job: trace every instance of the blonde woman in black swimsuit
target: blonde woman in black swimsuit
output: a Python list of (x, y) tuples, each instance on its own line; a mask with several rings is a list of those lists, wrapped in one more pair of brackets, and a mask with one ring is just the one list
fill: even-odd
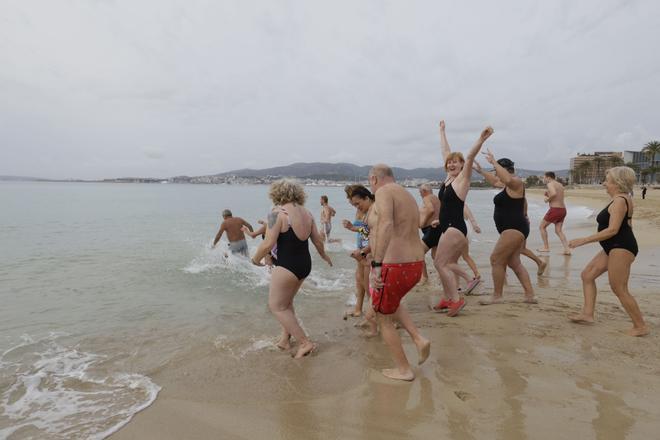
[(311, 213), (303, 206), (306, 198), (303, 187), (294, 181), (283, 179), (273, 183), (268, 194), (276, 207), (269, 217), (268, 226), (265, 237), (252, 258), (253, 264), (263, 266), (263, 261), (277, 245), (277, 251), (273, 258), (273, 267), (269, 292), (269, 308), (282, 326), (282, 334), (277, 345), (281, 350), (291, 350), (290, 339), (292, 335), (300, 345), (294, 357), (300, 358), (312, 352), (317, 346), (307, 336), (298, 321), (293, 308), (293, 299), (311, 270), (311, 257), (309, 253), (308, 242), (310, 238), (320, 256), (332, 267), (332, 262), (325, 252), (323, 240), (317, 228)]
[(625, 332), (631, 336), (643, 336), (649, 333), (638, 305), (628, 289), (628, 282), (631, 266), (638, 252), (638, 246), (632, 230), (633, 201), (630, 194), (636, 179), (634, 170), (628, 167), (621, 166), (612, 168), (608, 171), (603, 185), (612, 200), (597, 216), (598, 232), (590, 236), (571, 240), (568, 247), (573, 248), (598, 241), (603, 249), (587, 264), (581, 275), (583, 284), (584, 305), (581, 313), (570, 315), (569, 319), (576, 324), (594, 324), (594, 313), (597, 291), (595, 280), (604, 273), (608, 273), (609, 282), (612, 290), (618, 298), (633, 322), (633, 328)]

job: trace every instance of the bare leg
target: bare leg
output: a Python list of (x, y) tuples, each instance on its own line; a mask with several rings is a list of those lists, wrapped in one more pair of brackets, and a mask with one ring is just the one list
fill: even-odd
[(563, 246), (564, 250), (564, 255), (571, 255), (571, 253), (570, 249), (568, 245), (568, 241), (565, 235), (562, 230), (563, 222), (562, 222), (555, 224), (555, 232), (557, 236), (558, 236)]
[(624, 249), (611, 249), (608, 261), (608, 275), (611, 288), (618, 298), (633, 322), (633, 328), (626, 333), (632, 336), (643, 336), (649, 333), (649, 330), (645, 323), (637, 302), (628, 290), (628, 282), (631, 265), (636, 257), (630, 252)]
[(519, 250), (525, 237), (518, 231), (509, 229), (502, 232), (494, 248), (490, 258), (494, 288), (493, 293), (490, 299), (480, 301), (480, 304), (487, 305), (502, 302), (503, 290), (506, 274), (506, 269), (511, 258)]
[(404, 304), (401, 304), (396, 312), (395, 311), (394, 317), (404, 328), (410, 336), (417, 347), (418, 355), (418, 364), (421, 365), (428, 357), (430, 353), (430, 341), (422, 336), (410, 317)]
[(520, 254), (525, 256), (533, 260), (537, 265), (537, 275), (542, 275), (547, 267), (547, 263), (539, 258), (534, 252), (527, 248), (525, 243), (523, 248), (520, 253)]
[(403, 349), (401, 340), (392, 320), (392, 315), (385, 315), (377, 313), (378, 322), (379, 322), (383, 339), (387, 345), (394, 360), (396, 368), (382, 370), (382, 373), (387, 377), (398, 380), (412, 381), (415, 376), (411, 368)]
[(463, 250), (467, 243), (465, 236), (457, 229), (451, 227), (441, 236), (434, 262), (435, 267), (439, 274), (443, 288), (445, 293), (451, 301), (458, 301), (459, 297), (456, 283), (452, 269), (452, 264), (456, 264)]
[(363, 304), (365, 293), (364, 272), (362, 263), (359, 261), (357, 261), (356, 274), (355, 276), (356, 280), (356, 302), (354, 310), (350, 315), (354, 317), (358, 317), (362, 315)]
[(292, 273), (285, 269), (280, 267), (275, 267), (272, 272), (269, 294), (269, 308), (285, 330), (285, 333), (291, 335), (297, 340), (300, 345), (295, 357), (298, 358), (307, 354), (313, 350), (315, 346), (309, 339), (300, 325), (295, 315), (292, 302), (295, 295), (302, 284), (303, 280), (299, 280)]
[(582, 271), (581, 276), (583, 287), (584, 303), (582, 313), (569, 315), (569, 319), (573, 322), (580, 324), (594, 324), (594, 312), (597, 293), (597, 287), (595, 281), (602, 274), (607, 271), (608, 263), (608, 257), (602, 249), (587, 265)]
[(481, 277), (477, 266), (475, 262), (469, 254), (469, 247), (467, 247), (461, 255), (463, 259), (468, 265), (472, 271), (474, 275), (474, 278), (479, 278)]
[(543, 248), (536, 249), (538, 250), (536, 251), (545, 252), (549, 252), (549, 247), (547, 230), (546, 229), (547, 227), (550, 223), (545, 220), (542, 220), (540, 225), (539, 228), (541, 236), (543, 243)]
[(534, 296), (534, 292), (528, 272), (521, 263), (520, 258), (520, 251), (524, 245), (524, 236), (520, 234), (522, 241), (520, 242), (520, 246), (511, 256), (508, 262), (508, 266), (512, 269), (520, 282), (524, 290), (525, 302), (532, 303), (536, 303), (536, 300)]

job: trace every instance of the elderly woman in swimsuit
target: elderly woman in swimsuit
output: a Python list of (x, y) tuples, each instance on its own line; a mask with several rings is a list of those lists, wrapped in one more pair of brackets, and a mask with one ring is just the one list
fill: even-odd
[(467, 234), (467, 229), (464, 218), (464, 204), (469, 190), (472, 171), (472, 165), (484, 142), (492, 135), (493, 131), (492, 127), (486, 127), (482, 132), (465, 159), (461, 153), (451, 151), (446, 135), (444, 121), (440, 121), (441, 147), (447, 173), (447, 177), (439, 192), (441, 203), (439, 226), (441, 234), (436, 253), (434, 264), (440, 276), (445, 295), (448, 299), (443, 298), (434, 309), (437, 311), (448, 308), (448, 316), (456, 316), (465, 305), (465, 300), (459, 296), (458, 289), (454, 273), (463, 270), (457, 265), (458, 260), (468, 245)]
[(294, 358), (300, 358), (314, 351), (317, 345), (310, 340), (300, 325), (294, 312), (293, 299), (311, 270), (311, 258), (307, 241), (312, 241), (322, 259), (332, 266), (332, 262), (325, 252), (322, 238), (315, 224), (313, 216), (304, 206), (306, 196), (301, 185), (291, 180), (283, 179), (273, 183), (268, 194), (276, 207), (269, 216), (266, 236), (252, 258), (253, 264), (263, 266), (262, 260), (268, 256), (277, 244), (277, 254), (273, 256), (273, 265), (269, 293), (269, 308), (282, 326), (282, 333), (277, 346), (283, 350), (291, 350), (290, 339), (293, 335), (299, 346)]
[(495, 205), (494, 216), (496, 227), (500, 235), (490, 258), (494, 288), (491, 299), (479, 301), (483, 306), (502, 302), (504, 284), (507, 266), (513, 270), (524, 289), (525, 303), (536, 303), (534, 292), (528, 272), (522, 264), (520, 259), (521, 251), (525, 248), (525, 244), (529, 231), (529, 223), (527, 219), (526, 210), (525, 188), (522, 179), (515, 175), (514, 163), (510, 159), (502, 158), (496, 161), (492, 153), (489, 149), (485, 154), (487, 161), (495, 168), (495, 174), (483, 171), (480, 165), (475, 161), (474, 166), (475, 170), (484, 177), (487, 182), (496, 187), (502, 189), (493, 200)]
[(638, 305), (628, 289), (628, 282), (631, 266), (638, 252), (638, 247), (632, 228), (633, 201), (630, 195), (636, 180), (635, 171), (628, 167), (622, 166), (612, 168), (608, 171), (603, 184), (612, 201), (597, 215), (598, 233), (569, 241), (569, 247), (574, 248), (593, 242), (599, 242), (602, 248), (583, 270), (581, 276), (583, 285), (584, 303), (581, 313), (570, 315), (569, 318), (572, 322), (580, 324), (593, 324), (597, 288), (595, 280), (607, 271), (611, 289), (617, 297), (633, 322), (633, 328), (626, 332), (631, 336), (643, 336), (649, 333)]

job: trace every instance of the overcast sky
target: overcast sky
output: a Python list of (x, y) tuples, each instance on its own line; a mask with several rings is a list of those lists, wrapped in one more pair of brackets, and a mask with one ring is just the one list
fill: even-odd
[(497, 157), (508, 156), (520, 167), (536, 169), (566, 169), (573, 154), (600, 150), (642, 149), (644, 143), (660, 137), (660, 1), (354, 1), (273, 1), (80, 0), (64, 1), (0, 0), (0, 175), (24, 175), (57, 178), (90, 178), (211, 174), (244, 167), (263, 168), (299, 161), (346, 161), (364, 165), (380, 161), (403, 167), (438, 166), (441, 162), (437, 128), (439, 119), (446, 119), (449, 140), (455, 150), (466, 151), (484, 126), (491, 123), (496, 132), (488, 143)]

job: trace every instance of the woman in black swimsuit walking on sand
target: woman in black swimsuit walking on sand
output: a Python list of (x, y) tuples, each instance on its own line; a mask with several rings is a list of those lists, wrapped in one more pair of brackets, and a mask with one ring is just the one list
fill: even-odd
[(507, 266), (513, 270), (524, 289), (525, 303), (537, 303), (529, 275), (520, 260), (521, 251), (525, 248), (525, 242), (529, 233), (529, 224), (526, 213), (526, 204), (524, 183), (515, 173), (514, 164), (510, 159), (502, 158), (496, 161), (491, 151), (487, 150), (484, 154), (487, 160), (495, 169), (495, 174), (483, 171), (478, 163), (474, 164), (475, 170), (484, 177), (487, 182), (496, 187), (504, 189), (494, 197), (494, 220), (500, 236), (490, 257), (494, 287), (492, 298), (480, 302), (483, 306), (502, 302), (504, 284)]
[(569, 318), (572, 322), (580, 324), (593, 324), (597, 290), (595, 279), (607, 271), (611, 289), (618, 298), (633, 322), (633, 328), (626, 332), (631, 336), (643, 336), (649, 333), (638, 305), (628, 289), (628, 282), (631, 266), (638, 252), (638, 246), (632, 228), (633, 201), (630, 193), (636, 180), (635, 171), (628, 167), (620, 166), (609, 169), (603, 184), (612, 201), (597, 215), (598, 232), (590, 236), (571, 240), (568, 247), (573, 248), (598, 241), (603, 249), (587, 264), (581, 275), (583, 284), (584, 305), (581, 313), (570, 315)]
[(253, 264), (263, 266), (262, 261), (277, 244), (277, 254), (273, 256), (273, 267), (269, 292), (269, 307), (282, 326), (282, 334), (277, 345), (282, 351), (291, 349), (290, 339), (292, 335), (300, 345), (294, 357), (301, 358), (314, 350), (317, 346), (307, 336), (296, 318), (293, 306), (293, 299), (311, 270), (311, 258), (308, 247), (310, 237), (322, 259), (332, 266), (332, 262), (325, 252), (322, 238), (314, 222), (312, 214), (303, 206), (306, 198), (303, 187), (294, 181), (283, 179), (273, 183), (268, 194), (276, 207), (269, 216), (266, 237), (256, 251), (252, 259)]

